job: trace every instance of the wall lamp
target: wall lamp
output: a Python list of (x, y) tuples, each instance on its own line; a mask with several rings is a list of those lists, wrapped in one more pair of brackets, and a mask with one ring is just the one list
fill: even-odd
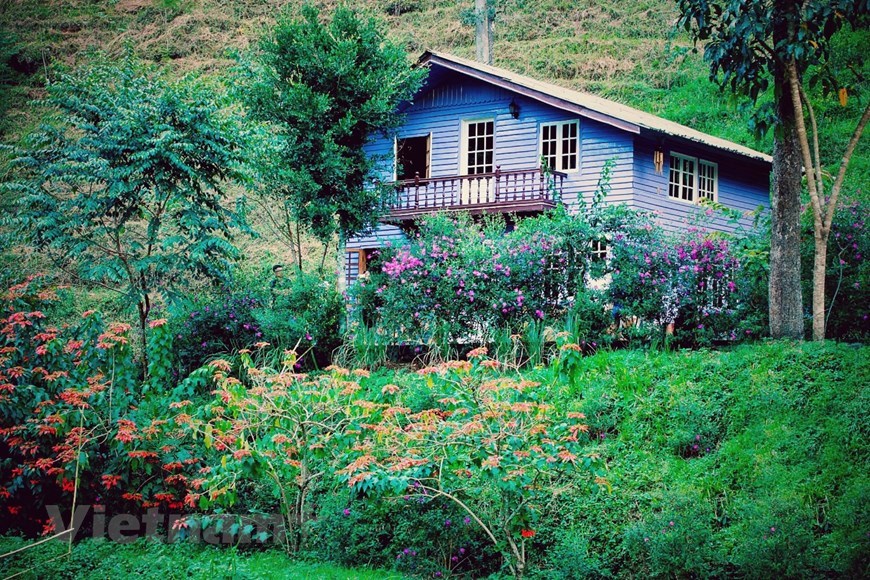
[(509, 111), (511, 115), (514, 119), (518, 119), (520, 114), (520, 107), (513, 98), (509, 105)]

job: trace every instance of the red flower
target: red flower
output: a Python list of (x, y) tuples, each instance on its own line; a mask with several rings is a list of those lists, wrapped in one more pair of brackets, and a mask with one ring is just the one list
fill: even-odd
[(525, 529), (521, 530), (521, 536), (524, 538), (530, 538), (534, 537), (536, 532), (533, 530), (532, 530)]

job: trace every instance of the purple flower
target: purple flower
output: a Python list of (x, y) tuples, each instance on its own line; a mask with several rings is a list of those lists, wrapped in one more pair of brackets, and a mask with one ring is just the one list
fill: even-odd
[(449, 527), (451, 525), (451, 521), (450, 519), (446, 519), (444, 523), (445, 527)]
[[(471, 523), (471, 519), (469, 516), (465, 516), (463, 520), (464, 524), (468, 525), (469, 524)], [(464, 548), (462, 548), (461, 550), (460, 548), (460, 553), (464, 553)]]
[(309, 332), (308, 334), (307, 331), (305, 335), (306, 340), (311, 341), (312, 339), (312, 337)]
[(350, 508), (345, 508), (343, 511), (343, 515), (346, 517), (350, 515), (351, 511)]

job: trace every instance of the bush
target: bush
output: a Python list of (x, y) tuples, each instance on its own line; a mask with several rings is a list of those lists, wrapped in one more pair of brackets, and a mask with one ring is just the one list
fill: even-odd
[[(867, 225), (867, 217), (870, 213), (870, 204), (856, 201), (851, 203), (843, 203), (835, 215), (829, 240), (828, 265), (825, 284), (827, 316), (826, 336), (835, 340), (870, 342), (870, 259), (870, 229)], [(812, 299), (812, 276), (814, 249), (812, 212), (808, 211), (803, 217), (802, 244), (801, 248), (804, 297), (804, 302), (808, 310)], [(807, 317), (807, 324), (811, 326), (811, 318)]]
[(0, 496), (3, 500), (0, 533), (15, 528), (27, 534), (59, 532), (46, 510), (49, 505), (69, 506), (74, 493), (79, 505), (104, 505), (107, 513), (140, 513), (155, 506), (183, 512), (192, 476), (201, 465), (196, 445), (184, 446), (175, 436), (186, 415), (180, 409), (192, 401), (178, 401), (164, 382), (171, 364), (171, 336), (165, 320), (151, 320), (148, 347), (150, 377), (142, 382), (141, 371), (133, 359), (129, 324), (104, 324), (98, 312), (85, 312), (77, 324), (60, 328), (50, 325), (41, 309), (56, 301), (56, 294), (38, 277), (6, 288), (0, 299), (2, 354), (0, 364)]
[(648, 327), (652, 333), (661, 334), (663, 325), (674, 323), (676, 341), (683, 346), (708, 346), (718, 341), (734, 342), (757, 336), (759, 331), (756, 313), (758, 285), (750, 276), (756, 274), (755, 268), (744, 269), (739, 258), (743, 244), (731, 236), (709, 233), (702, 229), (692, 228), (680, 236), (669, 235), (657, 226), (648, 223), (616, 234), (612, 248), (611, 268), (613, 272), (609, 294), (620, 317), (634, 317), (659, 326)]
[(303, 366), (307, 363), (315, 363), (322, 367), (329, 364), (333, 352), (341, 343), (340, 330), (345, 308), (344, 300), (335, 288), (334, 281), (304, 272), (295, 271), (291, 273), (284, 288), (278, 290), (272, 308), (259, 308), (254, 314), (266, 338), (272, 345), (288, 349), (296, 349), (300, 354), (310, 353), (309, 357), (300, 361)]
[(255, 312), (263, 307), (262, 299), (254, 294), (242, 294), (240, 295), (228, 295), (186, 303), (172, 309), (172, 325), (174, 336), (174, 348), (179, 365), (177, 378), (186, 376), (216, 355), (229, 353), (252, 345), (256, 342), (268, 340), (255, 316)]

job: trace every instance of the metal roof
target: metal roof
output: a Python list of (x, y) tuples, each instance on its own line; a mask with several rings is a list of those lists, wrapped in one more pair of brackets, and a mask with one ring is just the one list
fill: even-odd
[(425, 51), (418, 61), (420, 65), (435, 65), (469, 75), (517, 93), (610, 125), (635, 133), (645, 130), (676, 137), (711, 147), (770, 163), (773, 159), (768, 155), (749, 148), (696, 130), (608, 99), (541, 81), (497, 67), (439, 52)]

